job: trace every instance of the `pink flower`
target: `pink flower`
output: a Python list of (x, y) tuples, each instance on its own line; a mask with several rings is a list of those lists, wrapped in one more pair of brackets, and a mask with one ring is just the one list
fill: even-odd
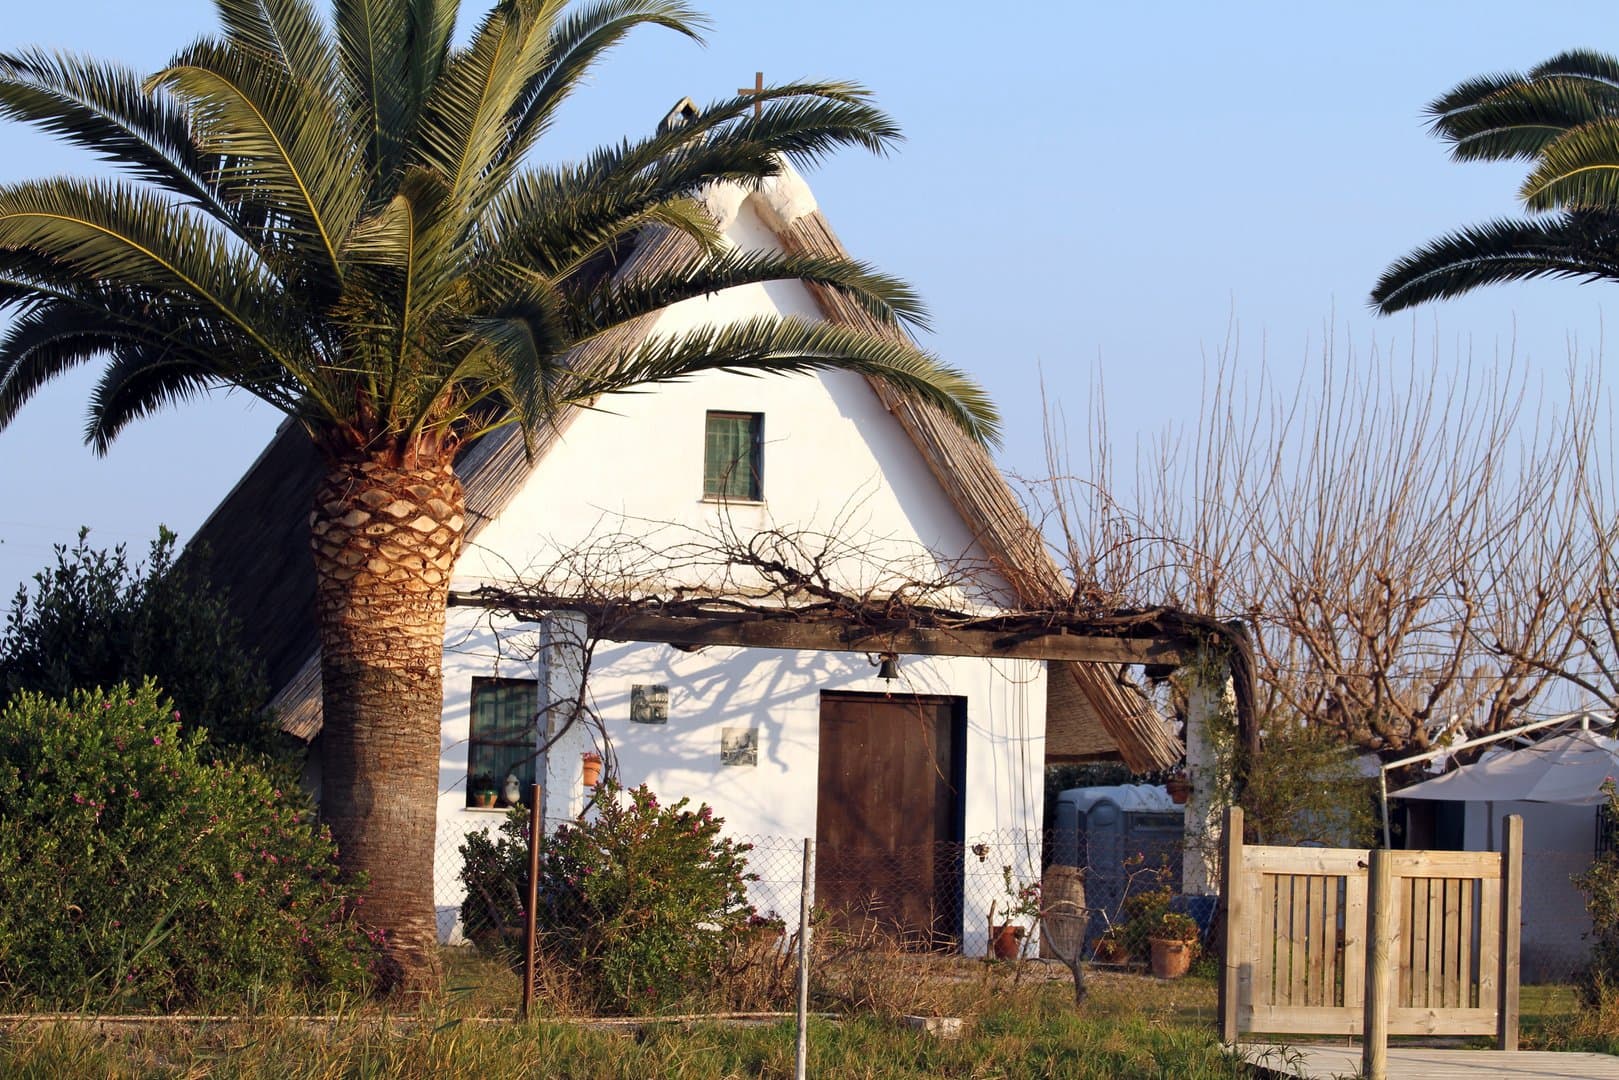
[(245, 882), (245, 876), (241, 871), (233, 872), (233, 879), (240, 884)]
[(172, 721), (179, 722), (181, 718), (181, 714), (179, 710), (174, 710), (171, 715), (172, 715)]
[(162, 737), (153, 735), (153, 744), (156, 746), (162, 746)]

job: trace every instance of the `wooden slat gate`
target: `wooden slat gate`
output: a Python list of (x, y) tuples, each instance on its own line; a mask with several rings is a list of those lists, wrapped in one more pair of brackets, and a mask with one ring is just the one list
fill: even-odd
[[(1388, 1034), (1495, 1035), (1502, 1049), (1516, 1048), (1518, 947), (1521, 912), (1521, 821), (1509, 818), (1503, 852), (1380, 851), (1243, 845), (1240, 809), (1232, 809), (1226, 822), (1222, 893), (1226, 915), (1221, 1003), (1222, 1034), (1229, 1043), (1244, 1033), (1353, 1035), (1365, 1032), (1374, 1010), (1381, 1010)], [(1383, 994), (1368, 994), (1368, 961), (1379, 941), (1387, 948), (1388, 983)], [(1374, 859), (1386, 863), (1388, 887), (1382, 904), (1368, 884)]]

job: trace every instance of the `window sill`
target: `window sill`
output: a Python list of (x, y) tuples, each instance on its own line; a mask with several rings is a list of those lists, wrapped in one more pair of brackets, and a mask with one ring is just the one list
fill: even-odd
[(506, 814), (514, 807), (504, 806), (495, 806), (493, 807), (462, 807), (460, 809), (467, 813), (484, 814)]
[(763, 507), (767, 504), (762, 498), (757, 500), (731, 497), (703, 495), (700, 499), (700, 503), (714, 505), (748, 507)]

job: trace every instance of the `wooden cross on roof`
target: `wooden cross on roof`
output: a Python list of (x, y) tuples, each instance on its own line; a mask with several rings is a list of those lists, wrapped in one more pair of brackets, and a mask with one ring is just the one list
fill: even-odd
[(754, 97), (754, 113), (756, 118), (762, 116), (762, 110), (764, 87), (762, 71), (756, 73), (756, 78), (754, 86), (750, 88), (739, 88), (736, 92), (740, 95), (747, 95)]

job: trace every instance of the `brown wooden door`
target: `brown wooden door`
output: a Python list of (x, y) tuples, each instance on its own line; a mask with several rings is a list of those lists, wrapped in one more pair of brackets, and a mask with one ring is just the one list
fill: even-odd
[(965, 725), (965, 702), (959, 698), (827, 693), (821, 695), (817, 827), (816, 899), (838, 924), (851, 931), (876, 931), (897, 937), (907, 948), (951, 948), (957, 945), (961, 928), (962, 745)]

